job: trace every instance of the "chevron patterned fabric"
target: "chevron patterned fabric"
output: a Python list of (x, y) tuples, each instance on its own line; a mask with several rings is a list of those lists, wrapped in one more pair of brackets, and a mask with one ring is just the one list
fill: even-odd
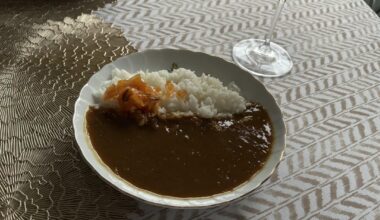
[[(103, 182), (84, 162), (75, 143), (72, 125), (73, 106), (81, 88), (93, 73), (105, 64), (116, 58), (135, 51), (153, 48), (182, 48), (209, 53), (231, 61), (231, 48), (237, 42), (246, 38), (263, 38), (269, 28), (277, 0), (119, 0), (113, 4), (111, 0), (78, 0), (74, 1), (26, 0), (1, 0), (0, 9), (0, 100), (0, 219), (12, 220), (27, 219), (212, 219), (220, 220), (253, 219), (380, 219), (380, 19), (363, 0), (288, 0), (279, 21), (274, 41), (285, 47), (292, 57), (295, 65), (291, 73), (284, 77), (275, 79), (259, 78), (271, 92), (281, 107), (287, 127), (287, 144), (285, 156), (273, 176), (249, 196), (227, 205), (208, 209), (188, 210), (162, 208), (142, 203), (122, 194)], [(88, 15), (94, 9), (94, 16)]]
[[(283, 78), (269, 79), (260, 78), (279, 103), (284, 115), (288, 132), (285, 157), (272, 177), (255, 192), (247, 198), (229, 205), (206, 210), (175, 210), (165, 209), (145, 215), (153, 219), (188, 219), (192, 218), (213, 219), (349, 219), (353, 218), (380, 219), (380, 44), (380, 20), (363, 0), (288, 0), (278, 23), (274, 41), (285, 47), (292, 57), (295, 65), (291, 73)], [(247, 38), (263, 38), (269, 27), (276, 4), (276, 0), (220, 0), (216, 1), (188, 0), (158, 1), (160, 0), (133, 1), (121, 0), (94, 13), (123, 30), (124, 34), (138, 50), (153, 48), (182, 48), (201, 51), (222, 57), (231, 61), (231, 50), (233, 45), (240, 40)]]

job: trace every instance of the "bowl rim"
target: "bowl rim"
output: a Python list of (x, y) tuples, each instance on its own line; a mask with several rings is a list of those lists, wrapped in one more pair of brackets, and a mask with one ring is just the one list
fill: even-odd
[[(75, 139), (82, 157), (84, 158), (86, 162), (97, 175), (112, 187), (126, 195), (130, 196), (144, 202), (155, 205), (172, 208), (208, 208), (229, 203), (235, 201), (240, 200), (248, 196), (266, 181), (270, 178), (283, 159), (286, 145), (286, 135), (287, 131), (281, 110), (278, 104), (272, 95), (263, 84), (247, 71), (239, 67), (235, 64), (220, 57), (214, 56), (203, 52), (180, 49), (151, 49), (129, 54), (121, 57), (111, 62), (106, 64), (102, 67), (89, 78), (86, 84), (82, 87), (74, 106), (74, 112), (72, 121), (73, 125)], [(120, 60), (149, 53), (163, 53), (163, 52), (186, 53), (192, 53), (195, 55), (207, 56), (213, 59), (228, 63), (236, 67), (250, 75), (261, 87), (275, 105), (280, 116), (279, 125), (283, 129), (283, 134), (280, 135), (283, 141), (279, 158), (271, 169), (267, 171), (263, 180), (257, 183), (250, 188), (250, 190), (226, 200), (214, 199), (217, 197), (230, 194), (234, 192), (239, 188), (254, 180), (258, 173), (263, 172), (263, 168), (255, 173), (250, 179), (229, 191), (209, 196), (184, 198), (161, 195), (135, 186), (116, 174), (105, 164), (92, 146), (84, 126), (83, 129), (78, 129), (76, 121), (78, 116), (78, 108), (85, 88), (93, 77), (101, 73), (102, 69), (107, 67)], [(95, 156), (95, 161), (87, 154), (85, 148), (88, 148)], [(79, 141), (80, 135), (84, 135), (86, 140), (86, 145)], [(116, 178), (123, 182), (124, 186), (118, 185), (112, 179)], [(99, 165), (106, 169), (108, 173), (108, 177), (100, 170)], [(216, 202), (205, 204), (203, 204), (202, 199), (212, 200)], [(126, 186), (134, 188), (129, 191), (124, 190)], [(157, 198), (154, 201), (148, 198), (152, 196)], [(142, 196), (142, 194), (150, 194), (146, 197)], [(85, 117), (82, 119), (85, 124)], [(274, 153), (272, 152), (269, 157)]]

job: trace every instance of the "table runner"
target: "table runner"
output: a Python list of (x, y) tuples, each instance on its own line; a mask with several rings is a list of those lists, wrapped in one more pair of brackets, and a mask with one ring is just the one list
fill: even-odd
[[(72, 19), (50, 15), (55, 21), (46, 22), (50, 17), (43, 13), (40, 25), (31, 25), (34, 35), (18, 35), (14, 28), (9, 31), (9, 22), (2, 23), (1, 30), (8, 30), (1, 37), (4, 48), (12, 48), (13, 36), (20, 36), (15, 52), (2, 48), (0, 91), (1, 103), (0, 144), (0, 216), (11, 219), (28, 218), (131, 219), (300, 219), (308, 218), (323, 219), (380, 219), (380, 76), (379, 72), (380, 20), (362, 0), (288, 0), (275, 33), (275, 41), (286, 48), (294, 60), (295, 66), (290, 74), (282, 78), (270, 79), (259, 78), (271, 92), (282, 109), (288, 132), (285, 157), (272, 177), (247, 198), (226, 206), (197, 210), (179, 210), (156, 207), (136, 201), (115, 191), (96, 176), (83, 161), (73, 138), (71, 125), (72, 107), (80, 88), (92, 73), (110, 60), (133, 51), (154, 48), (182, 48), (205, 52), (231, 60), (231, 49), (234, 43), (249, 37), (263, 38), (268, 29), (276, 4), (275, 0), (164, 1), (156, 0), (122, 0), (107, 5), (92, 13), (115, 26), (113, 27), (95, 17), (71, 13), (66, 14)], [(102, 6), (100, 1), (83, 1), (84, 13)], [(8, 13), (7, 21), (18, 22), (17, 16)], [(89, 35), (81, 29), (93, 25)], [(119, 27), (128, 41), (122, 38)], [(77, 26), (76, 22), (88, 24)]]

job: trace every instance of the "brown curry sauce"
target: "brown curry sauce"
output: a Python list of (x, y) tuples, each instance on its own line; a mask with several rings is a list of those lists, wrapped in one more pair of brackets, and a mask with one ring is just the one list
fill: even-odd
[(113, 109), (97, 108), (90, 107), (86, 116), (88, 133), (93, 146), (102, 160), (107, 165), (118, 175), (138, 187), (158, 194), (179, 197), (195, 197), (208, 196), (231, 190), (250, 179), (258, 170), (262, 168), (270, 153), (273, 140), (273, 130), (269, 116), (262, 106), (253, 103), (243, 113), (235, 114), (232, 118), (214, 119), (205, 119), (193, 117), (186, 117), (174, 119), (162, 119), (154, 118), (141, 127), (134, 121), (117, 113)]

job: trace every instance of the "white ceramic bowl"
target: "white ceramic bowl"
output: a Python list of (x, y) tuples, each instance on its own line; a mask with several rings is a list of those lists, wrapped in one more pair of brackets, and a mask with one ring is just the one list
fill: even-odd
[[(96, 172), (107, 182), (120, 191), (134, 197), (153, 204), (164, 206), (182, 208), (194, 208), (209, 207), (228, 202), (238, 199), (252, 191), (267, 179), (274, 171), (281, 159), (285, 148), (285, 127), (280, 109), (271, 95), (260, 82), (247, 72), (241, 69), (234, 64), (217, 57), (211, 56), (204, 53), (194, 52), (183, 50), (161, 49), (163, 50), (149, 50), (142, 52), (136, 53), (122, 57), (111, 63), (106, 65), (98, 72), (92, 76), (87, 84), (83, 87), (75, 104), (75, 110), (73, 118), (73, 122), (76, 140), (85, 159)], [(238, 85), (241, 90), (241, 95), (248, 100), (257, 102), (263, 105), (269, 114), (273, 124), (274, 130), (274, 141), (272, 152), (263, 168), (247, 181), (231, 191), (226, 192), (207, 197), (186, 198), (182, 198), (159, 195), (149, 191), (138, 188), (117, 175), (106, 165), (102, 161), (92, 146), (87, 134), (85, 127), (85, 115), (89, 106), (96, 104), (92, 94), (102, 83), (102, 82), (111, 78), (111, 72), (113, 68), (125, 69), (132, 73), (141, 70), (155, 71), (170, 68), (173, 62), (184, 68), (190, 69), (196, 72), (196, 74), (206, 73), (216, 77), (226, 84), (233, 81)]]

